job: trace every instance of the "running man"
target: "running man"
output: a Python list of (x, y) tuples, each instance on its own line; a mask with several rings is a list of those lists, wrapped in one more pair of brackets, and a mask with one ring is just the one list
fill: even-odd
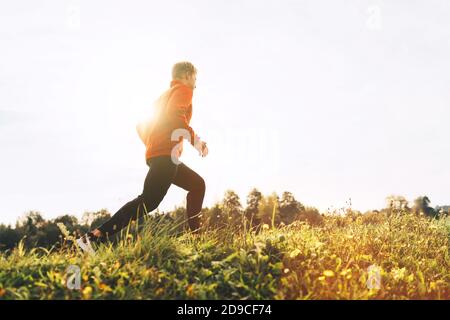
[(182, 152), (183, 138), (187, 139), (198, 151), (203, 158), (209, 153), (205, 142), (200, 139), (189, 125), (192, 115), (192, 102), (193, 92), (196, 87), (196, 81), (197, 69), (189, 62), (179, 62), (172, 67), (172, 80), (169, 88), (156, 102), (152, 121), (148, 120), (137, 125), (137, 131), (146, 148), (146, 162), (149, 168), (145, 181), (142, 194), (127, 203), (121, 208), (104, 224), (77, 240), (78, 245), (86, 252), (94, 253), (91, 242), (106, 239), (140, 217), (156, 209), (165, 196), (172, 183), (188, 191), (186, 208), (190, 230), (194, 233), (198, 233), (200, 226), (199, 214), (201, 210), (205, 192), (205, 183), (202, 177), (179, 160)]

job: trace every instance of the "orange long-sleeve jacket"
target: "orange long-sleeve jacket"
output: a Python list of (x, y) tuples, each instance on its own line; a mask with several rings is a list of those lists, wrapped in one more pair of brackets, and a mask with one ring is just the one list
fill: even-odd
[(172, 151), (178, 142), (183, 141), (181, 136), (179, 140), (171, 141), (171, 137), (174, 130), (179, 129), (185, 129), (190, 135), (190, 142), (194, 146), (196, 136), (193, 129), (189, 125), (192, 115), (192, 105), (193, 89), (178, 80), (172, 80), (170, 84), (170, 88), (162, 94), (155, 104), (155, 111), (151, 120), (142, 123), (137, 126), (137, 130), (140, 137), (146, 148), (145, 157), (148, 159), (163, 155), (171, 155)]

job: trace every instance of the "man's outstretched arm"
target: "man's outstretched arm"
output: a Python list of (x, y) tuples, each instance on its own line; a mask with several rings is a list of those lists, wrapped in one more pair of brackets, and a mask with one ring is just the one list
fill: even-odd
[(188, 111), (192, 103), (193, 90), (188, 87), (184, 87), (184, 86), (175, 90), (168, 102), (168, 112), (174, 115), (173, 119), (174, 119), (176, 127), (184, 129), (188, 131), (190, 136), (190, 142), (199, 152), (201, 156), (206, 156), (208, 152), (205, 141), (201, 141), (199, 136), (197, 135), (189, 124)]

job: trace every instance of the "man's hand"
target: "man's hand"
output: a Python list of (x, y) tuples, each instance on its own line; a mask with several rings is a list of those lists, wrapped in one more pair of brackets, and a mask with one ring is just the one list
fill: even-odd
[(209, 151), (208, 147), (207, 146), (206, 142), (203, 142), (202, 140), (202, 150), (201, 155), (202, 157), (206, 157), (208, 155)]
[(194, 146), (197, 151), (198, 151), (200, 156), (205, 157), (208, 153), (209, 151), (207, 147), (206, 142), (205, 142), (201, 140), (200, 141), (200, 137), (196, 136), (196, 140)]

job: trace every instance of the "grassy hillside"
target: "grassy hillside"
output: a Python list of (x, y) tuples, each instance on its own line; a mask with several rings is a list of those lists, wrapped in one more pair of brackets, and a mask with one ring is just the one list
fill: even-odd
[[(176, 231), (174, 223), (149, 221), (137, 237), (130, 234), (114, 245), (101, 245), (95, 256), (82, 255), (69, 239), (62, 249), (55, 250), (35, 249), (28, 251), (20, 245), (11, 252), (0, 254), (0, 299), (219, 299), (450, 299), (449, 219), (432, 220), (410, 214), (387, 217), (381, 214), (377, 216), (350, 217), (326, 217), (320, 226), (311, 226), (304, 222), (296, 222), (287, 226), (275, 228), (265, 225), (260, 232), (233, 231), (229, 229), (210, 231), (198, 237)], [(69, 290), (66, 286), (67, 275), (66, 270), (69, 265), (78, 265), (81, 271), (81, 290)], [(380, 277), (380, 289), (368, 289), (369, 266), (377, 267)]]

